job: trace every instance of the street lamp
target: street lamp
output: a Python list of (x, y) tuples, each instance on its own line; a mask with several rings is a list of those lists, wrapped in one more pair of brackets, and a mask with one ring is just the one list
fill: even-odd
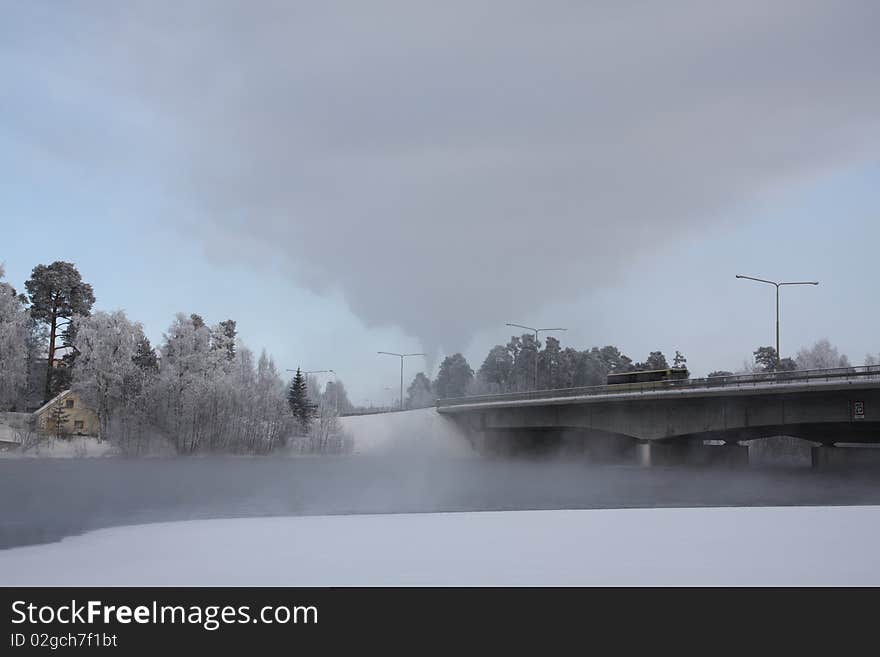
[(539, 332), (558, 331), (566, 331), (566, 328), (535, 328), (513, 323), (506, 323), (505, 326), (520, 328), (534, 332), (535, 336), (535, 346), (536, 350), (535, 367), (535, 390), (538, 390), (538, 338)]
[(780, 343), (780, 329), (779, 310), (780, 306), (779, 297), (779, 287), (787, 285), (811, 285), (816, 286), (820, 284), (816, 281), (782, 282), (777, 282), (748, 276), (742, 275), (736, 275), (736, 279), (745, 279), (773, 285), (776, 287), (776, 349), (777, 359), (781, 360)]
[(404, 354), (389, 352), (379, 351), (378, 354), (395, 356), (400, 358), (400, 409), (403, 410), (404, 406), (403, 397), (404, 375), (404, 358), (415, 356), (425, 356), (425, 353), (414, 353)]

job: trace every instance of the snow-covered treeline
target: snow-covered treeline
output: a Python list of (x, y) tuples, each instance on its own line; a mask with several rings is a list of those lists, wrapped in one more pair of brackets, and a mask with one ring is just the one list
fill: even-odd
[(284, 384), (272, 360), (264, 351), (258, 358), (234, 336), (234, 323), (224, 322), (209, 328), (198, 316), (178, 315), (166, 333), (158, 353), (151, 348), (140, 324), (130, 321), (122, 310), (111, 313), (99, 311), (87, 317), (77, 317), (74, 322), (74, 345), (77, 351), (76, 364), (73, 370), (73, 387), (100, 416), (102, 436), (114, 441), (126, 452), (139, 453), (154, 447), (157, 440), (171, 445), (177, 453), (186, 454), (205, 451), (222, 451), (236, 453), (267, 453), (285, 444), (295, 428), (287, 408)]
[(0, 411), (13, 406), (23, 395), (27, 385), (29, 328), (31, 323), (25, 304), (16, 294), (14, 289), (2, 280), (4, 273), (2, 265), (0, 265)]
[(300, 380), (298, 398), (292, 397), (271, 358), (264, 351), (257, 357), (239, 340), (233, 319), (210, 326), (198, 315), (177, 314), (157, 350), (150, 344), (140, 324), (129, 319), (124, 312), (91, 311), (95, 295), (72, 263), (62, 262), (36, 266), (25, 286), (29, 294), (20, 296), (10, 284), (2, 282), (3, 270), (0, 266), (0, 411), (31, 411), (71, 387), (99, 417), (101, 439), (111, 441), (127, 454), (170, 450), (180, 454), (214, 451), (263, 455), (285, 445), (298, 452), (321, 453), (351, 451), (351, 442), (343, 434), (337, 418), (339, 410), (351, 408), (342, 382), (335, 380), (322, 393), (315, 380)]

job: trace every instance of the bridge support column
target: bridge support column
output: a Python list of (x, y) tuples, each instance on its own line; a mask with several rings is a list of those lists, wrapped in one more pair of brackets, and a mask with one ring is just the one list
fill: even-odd
[(748, 465), (748, 448), (737, 444), (707, 445), (700, 443), (662, 443), (645, 441), (637, 445), (637, 462), (644, 467), (659, 466), (686, 465), (706, 466), (713, 465)]
[(837, 446), (833, 443), (826, 443), (820, 446), (811, 448), (811, 462), (813, 468), (866, 466), (864, 467), (880, 467), (880, 447), (860, 446)]

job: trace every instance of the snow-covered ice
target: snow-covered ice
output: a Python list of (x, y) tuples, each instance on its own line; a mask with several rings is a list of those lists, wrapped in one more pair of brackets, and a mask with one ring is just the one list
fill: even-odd
[(104, 529), (51, 544), (0, 551), (0, 585), (281, 585), (300, 586), (397, 585), (880, 585), (880, 507), (747, 507), (671, 509), (579, 510), (291, 517), (187, 521)]

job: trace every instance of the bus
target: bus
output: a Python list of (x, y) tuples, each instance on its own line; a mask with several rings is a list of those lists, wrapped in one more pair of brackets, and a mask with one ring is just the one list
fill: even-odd
[(687, 368), (681, 367), (677, 368), (673, 367), (664, 369), (635, 371), (608, 374), (607, 379), (607, 384), (612, 385), (646, 383), (669, 381), (676, 381), (688, 379), (689, 375)]

